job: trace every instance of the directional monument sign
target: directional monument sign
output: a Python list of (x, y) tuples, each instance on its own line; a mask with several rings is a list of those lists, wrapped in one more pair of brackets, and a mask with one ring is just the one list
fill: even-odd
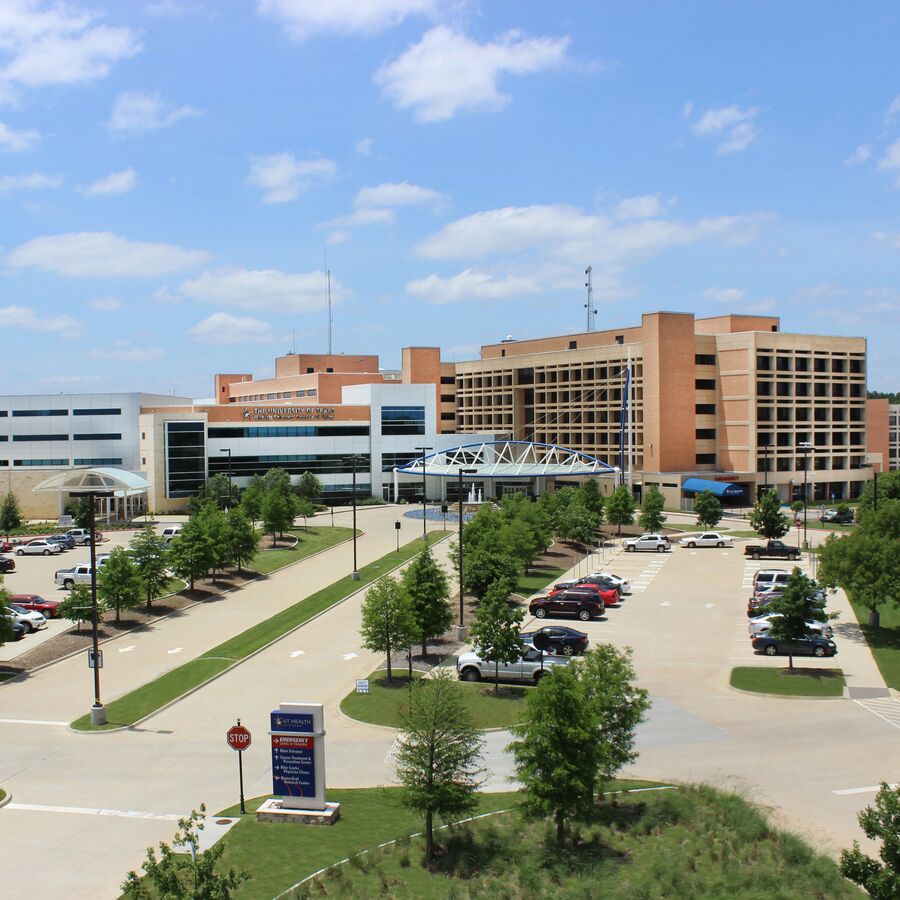
[(325, 787), (323, 709), (322, 704), (302, 704), (282, 703), (279, 708), (270, 713), (273, 790), (273, 794), (281, 800), (281, 806), (286, 809), (321, 810), (326, 808)]

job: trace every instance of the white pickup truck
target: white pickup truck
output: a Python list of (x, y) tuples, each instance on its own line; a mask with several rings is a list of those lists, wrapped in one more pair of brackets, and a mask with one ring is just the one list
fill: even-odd
[[(68, 568), (59, 570), (55, 574), (55, 580), (56, 584), (64, 588), (68, 589), (72, 588), (75, 584), (84, 584), (89, 585), (91, 582), (91, 568), (90, 563), (80, 563)], [(97, 559), (98, 570), (108, 561), (108, 555)]]

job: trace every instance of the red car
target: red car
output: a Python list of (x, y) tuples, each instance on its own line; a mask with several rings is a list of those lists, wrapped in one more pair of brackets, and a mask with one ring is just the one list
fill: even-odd
[(620, 599), (618, 590), (614, 589), (605, 589), (596, 583), (588, 582), (572, 581), (574, 582), (565, 582), (558, 584), (548, 593), (548, 597), (553, 597), (564, 591), (574, 590), (577, 591), (589, 591), (597, 595), (598, 598), (603, 601), (604, 605), (618, 604)]
[(39, 595), (33, 594), (14, 594), (9, 596), (9, 602), (20, 606), (28, 610), (42, 613), (47, 619), (58, 618), (60, 614), (59, 610), (60, 602), (55, 600), (47, 600)]
[(11, 552), (13, 549), (13, 544), (7, 541), (0, 540), (0, 552)]

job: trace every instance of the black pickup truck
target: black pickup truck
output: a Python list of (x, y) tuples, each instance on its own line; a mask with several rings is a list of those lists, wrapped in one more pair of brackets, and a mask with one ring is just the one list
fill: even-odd
[(795, 560), (799, 560), (801, 556), (801, 552), (799, 547), (786, 545), (781, 540), (769, 540), (763, 545), (753, 544), (745, 546), (744, 555), (753, 559), (770, 558), (782, 558)]

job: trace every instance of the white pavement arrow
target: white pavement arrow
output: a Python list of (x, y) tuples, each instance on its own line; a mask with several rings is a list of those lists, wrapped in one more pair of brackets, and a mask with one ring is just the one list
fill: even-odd
[(130, 645), (119, 649), (120, 654), (121, 653), (126, 653), (131, 651), (135, 649), (136, 645)]
[(171, 649), (166, 652), (170, 655), (180, 653), (183, 649), (183, 647), (179, 647), (177, 648)]
[(672, 606), (670, 605), (672, 604), (668, 601), (665, 601), (660, 604), (660, 605), (664, 607)]
[(350, 660), (354, 658), (358, 657), (358, 654), (354, 653), (343, 654), (343, 659), (346, 660)]
[(300, 656), (305, 655), (305, 651), (301, 650), (295, 650), (289, 654), (291, 658), (295, 658)]
[(715, 606), (715, 604), (711, 603), (707, 603), (703, 605), (706, 606), (704, 607), (708, 609), (716, 607)]

